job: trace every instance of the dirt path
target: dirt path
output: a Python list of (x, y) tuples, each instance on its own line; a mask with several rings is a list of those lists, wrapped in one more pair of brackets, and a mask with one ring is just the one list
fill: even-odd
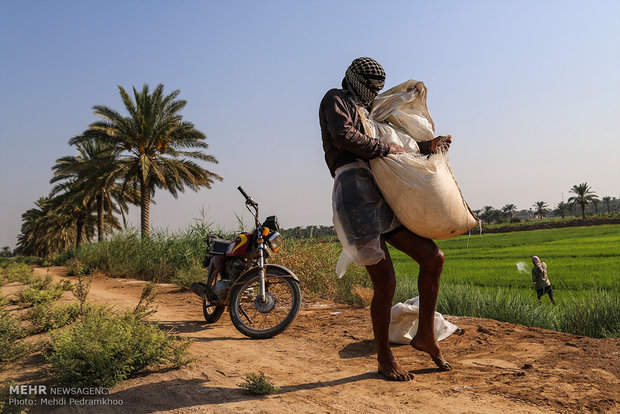
[[(236, 332), (226, 312), (218, 323), (209, 326), (203, 321), (200, 299), (191, 293), (181, 293), (172, 285), (159, 285), (159, 294), (156, 300), (157, 313), (151, 318), (183, 335), (195, 339), (190, 351), (199, 359), (182, 369), (151, 373), (127, 380), (113, 389), (110, 398), (123, 400), (123, 407), (89, 408), (70, 407), (46, 408), (45, 412), (190, 413), (194, 412), (235, 413), (333, 413), (374, 412), (475, 413), (618, 412), (620, 405), (620, 339), (597, 340), (485, 319), (445, 317), (466, 331), (463, 336), (451, 336), (441, 343), (444, 354), (455, 368), (450, 372), (439, 372), (428, 357), (405, 346), (394, 347), (395, 355), (401, 363), (415, 373), (414, 381), (407, 383), (388, 382), (372, 371), (376, 369), (376, 353), (367, 309), (356, 309), (324, 301), (306, 300), (298, 318), (286, 332), (270, 340), (251, 340)], [(89, 295), (89, 301), (120, 307), (134, 307), (145, 282), (119, 279), (94, 278)], [(265, 397), (248, 396), (238, 385), (247, 373), (261, 371), (281, 389), (279, 393)], [(64, 268), (50, 269), (56, 278), (65, 277)], [(22, 381), (33, 374), (24, 368)], [(45, 275), (46, 269), (36, 269), (36, 273)]]

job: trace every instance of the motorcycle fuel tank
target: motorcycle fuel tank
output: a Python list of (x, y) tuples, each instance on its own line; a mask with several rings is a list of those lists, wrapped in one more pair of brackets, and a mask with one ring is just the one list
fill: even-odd
[(253, 233), (240, 233), (229, 246), (225, 256), (243, 256), (246, 254), (248, 247), (250, 243), (250, 239)]

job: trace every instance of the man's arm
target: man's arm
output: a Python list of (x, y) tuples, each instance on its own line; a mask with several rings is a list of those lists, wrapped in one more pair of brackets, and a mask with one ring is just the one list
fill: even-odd
[[(332, 94), (327, 94), (322, 103), (323, 109), (325, 113), (326, 124), (327, 128), (332, 136), (334, 145), (337, 149), (348, 151), (363, 159), (371, 159), (381, 156), (386, 156), (390, 151), (390, 145), (387, 143), (366, 135), (353, 126), (353, 119), (350, 113), (350, 109), (340, 96)], [(398, 151), (395, 145), (394, 151)]]

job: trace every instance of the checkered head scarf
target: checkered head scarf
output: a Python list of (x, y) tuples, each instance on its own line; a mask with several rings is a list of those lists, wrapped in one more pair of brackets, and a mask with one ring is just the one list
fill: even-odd
[(362, 57), (354, 60), (348, 68), (343, 79), (343, 86), (351, 92), (359, 102), (367, 106), (371, 104), (379, 92), (383, 88), (385, 81), (385, 72), (381, 65), (373, 59), (368, 57)]

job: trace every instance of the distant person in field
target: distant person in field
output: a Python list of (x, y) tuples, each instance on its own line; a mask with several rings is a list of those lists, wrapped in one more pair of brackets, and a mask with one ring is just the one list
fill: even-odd
[(546, 294), (548, 294), (551, 300), (554, 305), (556, 304), (554, 297), (553, 290), (547, 274), (547, 265), (544, 261), (543, 263), (538, 256), (533, 256), (532, 260), (534, 267), (532, 270), (532, 282), (537, 292), (537, 298), (539, 303), (542, 297)]
[[(414, 234), (399, 223), (378, 189), (367, 161), (374, 158), (404, 152), (404, 148), (368, 136), (365, 132), (358, 109), (370, 110), (375, 98), (384, 85), (386, 75), (380, 64), (371, 58), (363, 57), (354, 60), (347, 70), (340, 89), (332, 89), (327, 92), (320, 103), (319, 118), (326, 163), (334, 180), (332, 202), (335, 224), (339, 221), (346, 240), (339, 235), (343, 243), (349, 243), (354, 249), (358, 258), (372, 258), (368, 260), (354, 260), (354, 262), (365, 266), (373, 283), (374, 293), (370, 310), (374, 336), (378, 354), (378, 371), (389, 380), (409, 381), (414, 377), (396, 361), (389, 346), (388, 336), (391, 306), (396, 284), (395, 273), (386, 245), (386, 241), (415, 260), (419, 265), (418, 285), (420, 301), (419, 326), (417, 333), (410, 343), (414, 349), (428, 353), (441, 370), (450, 370), (451, 366), (443, 357), (434, 333), (434, 316), (444, 258), (443, 253), (433, 241)], [(440, 148), (447, 150), (451, 142), (449, 136), (436, 138), (419, 144), (421, 154), (433, 154)]]

